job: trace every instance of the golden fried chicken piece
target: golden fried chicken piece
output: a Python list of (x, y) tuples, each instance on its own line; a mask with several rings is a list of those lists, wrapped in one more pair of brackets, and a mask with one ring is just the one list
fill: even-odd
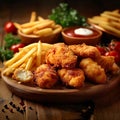
[(51, 88), (57, 83), (58, 77), (56, 70), (51, 66), (47, 64), (43, 64), (39, 66), (35, 71), (35, 81), (37, 85), (41, 88)]
[(88, 45), (87, 45), (83, 43), (84, 44), (74, 45), (70, 45), (69, 47), (76, 55), (80, 57), (85, 58), (89, 57), (93, 59), (99, 59), (101, 55), (99, 51), (96, 47)]
[(71, 69), (63, 69), (65, 68), (58, 70), (58, 74), (60, 77), (60, 78), (62, 81), (66, 86), (70, 86), (76, 88), (82, 87), (84, 84), (84, 82), (85, 78), (84, 73), (81, 69), (77, 68)]
[(105, 72), (103, 68), (101, 68), (101, 66), (97, 64), (98, 63), (94, 61), (90, 58), (85, 58), (81, 60), (80, 64), (80, 68), (82, 68), (84, 72), (86, 77), (91, 81), (95, 83), (106, 83), (107, 79)]
[(32, 82), (34, 78), (34, 76), (32, 72), (28, 70), (26, 70), (22, 68), (19, 68), (15, 70), (13, 74), (12, 78), (22, 83)]
[(120, 68), (119, 67), (115, 62), (115, 60), (113, 56), (101, 56), (98, 60), (97, 58), (97, 62), (100, 66), (101, 64), (101, 67), (105, 69), (106, 72), (110, 72), (114, 74), (117, 74), (119, 72)]
[(46, 63), (49, 64), (53, 65), (55, 67), (70, 68), (74, 68), (77, 62), (77, 56), (75, 55), (74, 54), (68, 47), (68, 46), (63, 43), (58, 43), (54, 44), (52, 48), (48, 50), (47, 54), (46, 52), (46, 56), (45, 60), (46, 58)]

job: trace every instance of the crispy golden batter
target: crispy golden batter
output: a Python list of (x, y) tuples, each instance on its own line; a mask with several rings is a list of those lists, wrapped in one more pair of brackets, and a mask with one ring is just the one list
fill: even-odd
[(116, 64), (113, 56), (101, 56), (98, 60), (97, 58), (97, 62), (100, 66), (101, 64), (101, 67), (105, 69), (106, 72), (110, 72), (115, 74), (119, 72), (120, 69), (117, 64)]
[(49, 50), (48, 51), (46, 54), (46, 63), (49, 64), (53, 65), (55, 67), (70, 68), (74, 68), (76, 64), (77, 60), (77, 56), (75, 55), (74, 54), (68, 47), (68, 46), (63, 43), (57, 43), (53, 45), (53, 47)]
[(96, 47), (88, 45), (87, 45), (83, 43), (84, 44), (74, 45), (70, 45), (69, 47), (76, 55), (80, 57), (85, 58), (89, 57), (93, 59), (97, 59), (100, 58), (101, 55), (99, 51)]
[(41, 88), (52, 88), (56, 83), (58, 79), (58, 76), (56, 70), (51, 66), (47, 64), (43, 64), (41, 65), (36, 69), (35, 74), (35, 81), (37, 85)]
[(86, 59), (82, 59), (80, 63), (80, 68), (82, 68), (82, 70), (83, 70), (85, 74), (88, 79), (95, 83), (106, 83), (107, 78), (106, 80), (107, 77), (103, 68), (101, 68), (101, 66), (97, 64), (98, 63), (94, 61), (90, 58), (84, 58)]
[(60, 77), (60, 78), (62, 81), (66, 86), (70, 86), (76, 88), (82, 87), (84, 84), (84, 82), (85, 78), (84, 73), (81, 69), (77, 68), (73, 68), (75, 69), (62, 69), (58, 70), (58, 74)]
[(12, 78), (22, 83), (31, 82), (33, 81), (34, 77), (33, 73), (31, 71), (23, 69), (24, 68), (19, 68), (15, 70), (13, 74)]

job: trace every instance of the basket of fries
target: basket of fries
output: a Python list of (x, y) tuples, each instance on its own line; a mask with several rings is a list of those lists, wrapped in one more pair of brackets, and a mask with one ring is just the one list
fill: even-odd
[(58, 42), (62, 29), (62, 26), (57, 24), (52, 20), (48, 19), (44, 19), (44, 18), (40, 16), (39, 15), (37, 19), (36, 12), (32, 12), (31, 15), (30, 21), (26, 23), (23, 24), (15, 23), (14, 24), (18, 30), (18, 34), (20, 37), (22, 41), (22, 43), (27, 44), (33, 43), (34, 42), (38, 42), (40, 40), (41, 42), (48, 43), (54, 43)]
[(91, 17), (93, 18), (88, 18), (89, 23), (90, 23), (95, 27), (103, 31), (104, 32), (114, 36), (118, 38), (120, 38), (120, 10), (118, 9), (111, 11), (104, 11), (99, 15)]

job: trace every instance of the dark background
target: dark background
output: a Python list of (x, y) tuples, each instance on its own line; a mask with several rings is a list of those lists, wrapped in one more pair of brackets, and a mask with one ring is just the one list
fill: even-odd
[(81, 14), (87, 17), (92, 17), (90, 16), (96, 15), (105, 10), (110, 10), (119, 9), (120, 7), (120, 0), (0, 0), (1, 1), (0, 5), (0, 19), (2, 14), (1, 13), (4, 11), (8, 11), (10, 16), (10, 12), (13, 16), (18, 13), (18, 16), (15, 17), (19, 17), (19, 15), (23, 15), (25, 17), (29, 16), (29, 15), (33, 10), (37, 12), (40, 15), (44, 17), (46, 17), (51, 13), (51, 9), (55, 7), (61, 2), (68, 2), (70, 6), (78, 10), (80, 13)]
[(9, 20), (20, 23), (24, 23), (29, 21), (30, 17), (32, 11), (36, 11), (37, 15), (41, 16), (45, 18), (47, 18), (51, 13), (52, 9), (56, 7), (62, 2), (66, 2), (73, 8), (77, 10), (83, 16), (87, 17), (91, 17), (95, 15), (99, 15), (102, 12), (107, 10), (111, 10), (120, 9), (120, 0), (0, 0), (0, 35), (3, 28), (3, 27), (6, 21), (11, 21)]
[(36, 14), (45, 18), (47, 18), (50, 13), (51, 15), (51, 10), (57, 6), (62, 2), (68, 2), (69, 5), (73, 8), (77, 10), (82, 15), (86, 17), (91, 17), (95, 15), (99, 15), (102, 12), (106, 10), (111, 10), (120, 9), (120, 0), (86, 0), (0, 0), (0, 28), (3, 28), (4, 23), (7, 21), (11, 20), (15, 22), (22, 23), (29, 21), (30, 17), (32, 11), (36, 11), (38, 13)]

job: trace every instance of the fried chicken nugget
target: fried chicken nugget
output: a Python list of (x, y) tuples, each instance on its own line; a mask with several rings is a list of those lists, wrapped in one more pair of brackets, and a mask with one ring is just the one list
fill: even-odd
[(46, 58), (46, 63), (49, 64), (53, 65), (55, 67), (70, 68), (74, 68), (77, 62), (77, 56), (75, 55), (74, 54), (69, 48), (68, 46), (63, 43), (58, 43), (54, 44), (52, 48), (48, 50), (48, 52), (46, 54), (45, 60)]
[(12, 78), (22, 83), (24, 83), (31, 82), (32, 84), (34, 77), (34, 76), (32, 72), (28, 70), (26, 70), (22, 68), (19, 68), (15, 70), (12, 76)]
[(112, 72), (110, 73), (117, 74), (119, 72), (120, 68), (119, 67), (115, 62), (115, 60), (113, 56), (101, 56), (100, 59), (97, 59), (97, 63), (100, 65), (101, 65), (102, 68), (104, 68), (106, 72)]
[(81, 69), (77, 68), (71, 69), (63, 69), (65, 68), (58, 70), (58, 74), (60, 77), (60, 78), (62, 81), (66, 86), (70, 86), (76, 88), (82, 87), (84, 84), (84, 82), (85, 78), (84, 73)]
[(51, 66), (47, 64), (43, 64), (39, 66), (35, 71), (35, 81), (37, 85), (41, 88), (51, 88), (57, 83), (58, 77), (56, 70)]
[(69, 47), (74, 53), (75, 54), (80, 57), (85, 58), (89, 57), (93, 59), (99, 59), (101, 55), (99, 51), (96, 47), (88, 45), (87, 46), (84, 42), (83, 44), (75, 45), (70, 45)]
[(97, 64), (98, 63), (94, 61), (90, 58), (85, 58), (81, 60), (80, 64), (80, 68), (82, 68), (85, 74), (85, 75), (91, 82), (99, 84), (106, 83), (107, 79), (107, 77), (104, 70), (101, 66)]
[(63, 43), (57, 43), (55, 44), (54, 44), (52, 48), (49, 50), (48, 51), (46, 54), (46, 63), (49, 64), (53, 65), (55, 67), (70, 68), (74, 68), (77, 62), (77, 56), (75, 55), (74, 54), (68, 47), (68, 46)]

